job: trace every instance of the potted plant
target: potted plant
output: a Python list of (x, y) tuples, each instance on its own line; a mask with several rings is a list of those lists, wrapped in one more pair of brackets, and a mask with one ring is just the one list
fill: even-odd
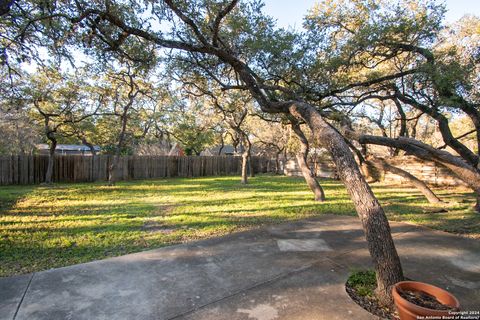
[(452, 316), (452, 312), (459, 311), (460, 305), (458, 300), (450, 293), (442, 289), (432, 285), (420, 282), (412, 281), (403, 281), (395, 284), (392, 290), (394, 302), (396, 308), (399, 314), (401, 320), (415, 320), (427, 317), (428, 316)]

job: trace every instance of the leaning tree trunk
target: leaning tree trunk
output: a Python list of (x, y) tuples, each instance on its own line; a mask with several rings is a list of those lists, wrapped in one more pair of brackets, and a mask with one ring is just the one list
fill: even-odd
[(301, 130), (300, 125), (292, 123), (292, 128), (300, 142), (301, 148), (300, 152), (296, 155), (297, 161), (303, 176), (307, 184), (313, 193), (315, 201), (321, 202), (325, 201), (325, 195), (323, 189), (313, 175), (311, 170), (308, 165), (307, 159), (309, 151), (309, 145), (307, 139)]
[(399, 148), (420, 159), (428, 161), (433, 161), (447, 168), (455, 175), (464, 182), (475, 192), (477, 203), (475, 207), (476, 212), (480, 212), (480, 207), (479, 203), (480, 199), (480, 170), (472, 166), (461, 158), (453, 155), (446, 151), (437, 149), (418, 140), (411, 138), (400, 137), (393, 139), (394, 138), (366, 135), (359, 135), (351, 131), (345, 131), (349, 136), (357, 140), (361, 143), (365, 143)]
[(383, 305), (392, 305), (391, 289), (394, 284), (404, 279), (401, 264), (391, 234), (389, 223), (382, 208), (360, 171), (352, 153), (342, 136), (327, 123), (313, 106), (300, 102), (290, 104), (289, 112), (298, 119), (304, 120), (309, 126), (319, 144), (327, 149), (336, 165), (338, 174), (345, 186), (354, 204), (357, 213), (362, 223), (369, 249), (376, 273), (377, 283), (376, 296)]
[(442, 202), (425, 183), (408, 172), (397, 167), (391, 165), (382, 159), (375, 159), (367, 161), (373, 164), (372, 165), (379, 168), (384, 171), (389, 172), (404, 178), (414, 185), (426, 198), (430, 202), (428, 203), (433, 203), (438, 204)]
[(53, 137), (48, 136), (50, 143), (49, 152), (49, 156), (48, 160), (47, 169), (45, 177), (45, 183), (50, 185), (53, 181), (52, 176), (53, 178), (53, 170), (55, 158), (55, 151), (57, 144), (57, 140)]

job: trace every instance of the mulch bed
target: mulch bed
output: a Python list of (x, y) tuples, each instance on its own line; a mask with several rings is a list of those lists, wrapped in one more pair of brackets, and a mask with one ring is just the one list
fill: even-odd
[(398, 320), (400, 319), (394, 307), (390, 309), (385, 307), (380, 306), (378, 302), (375, 297), (363, 296), (359, 295), (357, 291), (347, 283), (345, 286), (348, 294), (352, 299), (354, 301), (364, 309), (374, 315), (382, 319), (394, 320)]

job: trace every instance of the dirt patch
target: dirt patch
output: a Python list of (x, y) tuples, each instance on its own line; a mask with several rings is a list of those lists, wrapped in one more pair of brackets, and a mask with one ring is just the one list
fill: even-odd
[(168, 234), (172, 233), (176, 230), (170, 226), (165, 225), (160, 222), (152, 220), (146, 220), (141, 228), (142, 231), (149, 232), (159, 232), (161, 233)]
[(172, 226), (164, 224), (162, 221), (158, 221), (156, 217), (161, 217), (169, 215), (176, 205), (157, 205), (150, 215), (150, 218), (146, 218), (142, 227), (141, 226), (141, 230), (147, 232), (157, 232), (165, 234), (171, 234), (178, 229)]
[(153, 216), (166, 216), (170, 214), (173, 210), (175, 207), (175, 205), (157, 205), (155, 209), (152, 213)]
[(423, 213), (448, 213), (448, 210), (444, 208), (428, 207), (424, 207), (422, 210)]

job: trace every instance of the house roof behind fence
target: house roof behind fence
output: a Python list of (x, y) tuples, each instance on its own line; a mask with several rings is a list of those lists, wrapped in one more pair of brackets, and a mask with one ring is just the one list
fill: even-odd
[[(90, 151), (90, 148), (84, 145), (61, 144), (60, 144), (58, 144), (55, 150), (64, 151)], [(49, 149), (49, 145), (47, 144), (37, 144), (36, 147), (39, 150), (47, 150)], [(98, 146), (94, 146), (94, 150), (99, 151), (102, 149)]]

